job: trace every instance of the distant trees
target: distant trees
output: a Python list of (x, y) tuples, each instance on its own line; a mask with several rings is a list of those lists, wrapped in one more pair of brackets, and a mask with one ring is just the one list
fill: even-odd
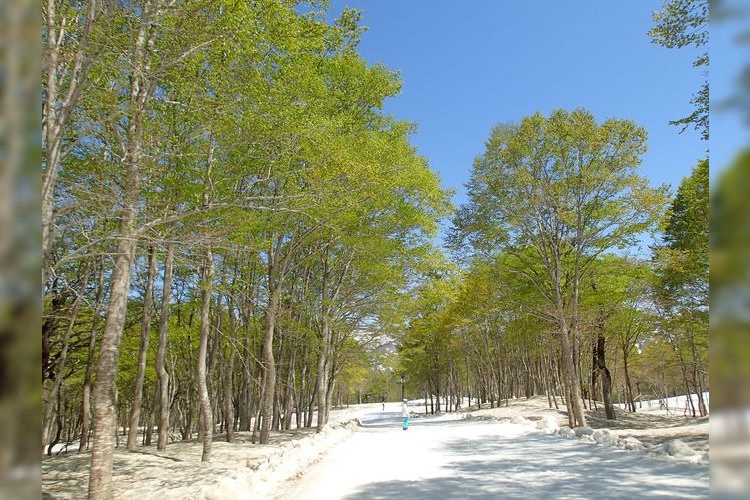
[(518, 125), (500, 125), (493, 130), (484, 154), (476, 160), (469, 186), (469, 203), (461, 207), (455, 219), (454, 246), (466, 241), (488, 255), (503, 253), (514, 260), (510, 269), (534, 288), (541, 300), (533, 310), (556, 331), (560, 350), (560, 367), (572, 425), (585, 425), (581, 395), (579, 361), (581, 354), (581, 293), (586, 283), (590, 283), (593, 265), (604, 252), (627, 247), (637, 235), (649, 229), (658, 219), (665, 195), (664, 191), (650, 188), (645, 179), (637, 175), (640, 157), (645, 150), (646, 132), (630, 121), (610, 119), (600, 124), (585, 110), (569, 112), (559, 110), (546, 117), (539, 114), (526, 118)]
[[(601, 400), (606, 418), (616, 418), (615, 403), (622, 403), (631, 411), (637, 411), (638, 399), (662, 399), (680, 394), (699, 394), (693, 415), (704, 415), (707, 408), (701, 395), (707, 384), (708, 161), (699, 162), (692, 175), (683, 181), (670, 204), (666, 188), (651, 188), (637, 171), (645, 144), (645, 132), (631, 122), (611, 119), (600, 124), (585, 110), (530, 116), (517, 125), (500, 125), (493, 130), (484, 153), (475, 162), (468, 188), (470, 200), (457, 211), (448, 241), (464, 267), (435, 275), (418, 289), (400, 353), (401, 361), (411, 378), (422, 384), (426, 394), (440, 394), (458, 378), (458, 392), (493, 406), (506, 398), (546, 394), (552, 407), (561, 399), (568, 406), (570, 426), (585, 425), (584, 408), (595, 409)], [(649, 262), (626, 254), (642, 232), (654, 232), (659, 224), (662, 235)]]
[(666, 220), (661, 244), (655, 247), (654, 254), (656, 281), (654, 289), (655, 301), (663, 322), (661, 327), (676, 355), (683, 374), (686, 393), (698, 393), (698, 407), (691, 410), (703, 416), (708, 413), (702, 396), (708, 372), (709, 245), (709, 163), (707, 159), (699, 161), (690, 176), (683, 179), (671, 204)]

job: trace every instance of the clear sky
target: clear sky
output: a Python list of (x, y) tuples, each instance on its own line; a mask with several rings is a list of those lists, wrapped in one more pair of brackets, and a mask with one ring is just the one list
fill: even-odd
[(361, 11), (368, 30), (361, 36), (360, 53), (370, 63), (382, 63), (401, 74), (403, 82), (402, 94), (388, 101), (385, 110), (398, 118), (415, 122), (419, 128), (412, 141), (439, 174), (445, 187), (457, 188), (454, 204), (466, 201), (464, 184), (468, 179), (474, 158), (483, 152), (484, 143), (494, 123), (515, 122), (538, 111), (547, 114), (557, 108), (586, 108), (600, 120), (612, 117), (633, 120), (649, 132), (649, 152), (643, 157), (642, 172), (654, 185), (669, 184), (675, 189), (706, 151), (707, 145), (692, 128), (680, 134), (680, 128), (667, 123), (691, 113), (690, 97), (699, 89), (703, 77), (691, 64), (698, 51), (669, 49), (651, 43), (647, 32), (652, 26), (651, 13), (662, 5), (658, 0), (616, 1), (588, 0), (562, 1), (441, 0), (331, 0), (331, 20), (346, 4)]
[(740, 85), (740, 78), (742, 71), (750, 66), (747, 38), (743, 43), (738, 43), (743, 33), (747, 37), (750, 9), (745, 0), (723, 0), (724, 9), (735, 11), (738, 7), (745, 17), (718, 15), (716, 8), (711, 10), (710, 52), (711, 62), (710, 92), (711, 96), (711, 131), (710, 148), (712, 183), (716, 174), (731, 164), (741, 147), (748, 147), (748, 109), (742, 110), (732, 106), (727, 106), (727, 100), (742, 95), (744, 102), (750, 102), (748, 95), (749, 87)]

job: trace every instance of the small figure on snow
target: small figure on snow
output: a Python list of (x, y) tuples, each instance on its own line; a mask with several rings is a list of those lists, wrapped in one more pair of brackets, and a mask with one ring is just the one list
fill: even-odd
[(408, 428), (409, 422), (409, 411), (407, 405), (407, 401), (405, 398), (402, 403), (402, 410), (401, 408), (402, 417), (404, 418), (403, 423), (402, 429), (405, 430), (409, 429)]

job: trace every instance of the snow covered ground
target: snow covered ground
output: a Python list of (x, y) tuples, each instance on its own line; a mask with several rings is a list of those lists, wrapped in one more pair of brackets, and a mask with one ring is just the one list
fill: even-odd
[(277, 492), (275, 499), (383, 499), (400, 498), (423, 499), (486, 498), (661, 498), (706, 498), (708, 494), (708, 468), (701, 454), (683, 450), (686, 454), (651, 456), (642, 448), (628, 451), (613, 434), (600, 432), (598, 445), (593, 439), (574, 437), (565, 440), (549, 418), (530, 421), (519, 415), (505, 421), (478, 416), (458, 420), (452, 416), (414, 418), (407, 432), (400, 429), (401, 419), (397, 404), (391, 404), (382, 412), (374, 412), (360, 418), (361, 427), (353, 436), (332, 448), (323, 460), (312, 467), (299, 479), (285, 484)]
[[(116, 498), (210, 499), (332, 499), (439, 498), (628, 498), (708, 498), (708, 420), (618, 413), (618, 421), (599, 421), (591, 414), (592, 428), (569, 429), (563, 425), (567, 420), (561, 411), (548, 408), (546, 398), (510, 401), (507, 406), (432, 416), (424, 416), (424, 407), (417, 402), (410, 403), (414, 416), (409, 430), (401, 431), (400, 403), (359, 405), (331, 412), (332, 425), (317, 435), (308, 430), (274, 434), (272, 444), (262, 446), (249, 443), (249, 436), (239, 432), (237, 444), (215, 441), (212, 462), (200, 463), (201, 445), (196, 441), (171, 443), (165, 452), (157, 452), (154, 447), (142, 448), (136, 454), (116, 449), (114, 479)], [(85, 496), (90, 455), (71, 453), (43, 459), (43, 491), (55, 498), (80, 498)]]

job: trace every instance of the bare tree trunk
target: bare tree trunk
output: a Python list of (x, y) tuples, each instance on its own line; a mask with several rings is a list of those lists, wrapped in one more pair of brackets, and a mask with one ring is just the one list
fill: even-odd
[(604, 403), (606, 419), (611, 420), (616, 419), (614, 408), (611, 397), (611, 390), (612, 384), (610, 372), (606, 366), (605, 357), (605, 342), (606, 340), (600, 328), (597, 339), (596, 356), (597, 368), (601, 386), (603, 403)]
[(203, 448), (201, 461), (205, 462), (210, 460), (213, 434), (213, 418), (206, 378), (206, 362), (210, 329), (210, 311), (212, 288), (214, 274), (213, 256), (210, 247), (206, 251), (203, 278), (201, 313), (201, 330), (197, 372), (203, 429)]
[[(80, 302), (85, 291), (88, 278), (88, 266), (84, 266), (81, 288), (76, 297), (71, 307), (69, 322), (62, 340), (62, 348), (55, 365), (52, 387), (49, 391), (50, 396), (46, 406), (43, 418), (44, 426), (45, 431), (51, 429), (52, 422), (51, 421), (52, 414), (56, 406), (59, 406), (59, 400), (57, 405), (54, 402), (59, 399), (61, 392), (60, 388), (63, 380), (63, 374), (67, 357), (70, 340), (77, 318)], [(45, 433), (43, 437), (43, 442), (48, 443), (49, 439), (49, 435)]]
[(627, 404), (630, 412), (636, 412), (633, 393), (632, 386), (629, 374), (629, 370), (628, 361), (629, 357), (628, 349), (623, 343), (622, 347), (623, 359), (624, 376), (625, 380), (626, 394)]
[(224, 362), (225, 371), (224, 376), (223, 392), (224, 400), (224, 417), (226, 432), (227, 442), (233, 442), (234, 436), (234, 416), (233, 393), (234, 365), (236, 354), (236, 324), (233, 301), (228, 298), (228, 307), (229, 329), (230, 333), (229, 342), (229, 359)]
[(169, 416), (170, 411), (169, 402), (169, 375), (166, 369), (166, 352), (168, 337), (172, 282), (173, 278), (173, 270), (174, 248), (171, 242), (167, 247), (167, 251), (164, 268), (163, 287), (159, 328), (159, 337), (156, 358), (156, 369), (158, 380), (158, 405), (159, 409), (157, 449), (161, 451), (166, 449), (168, 438)]
[(153, 298), (153, 289), (156, 273), (156, 266), (155, 251), (153, 245), (149, 249), (147, 282), (144, 296), (141, 326), (141, 334), (138, 367), (129, 424), (127, 444), (127, 449), (133, 452), (137, 447), (137, 433), (139, 426), (143, 388), (145, 377), (147, 358), (151, 327), (151, 305)]
[(88, 495), (90, 500), (109, 499), (113, 497), (112, 484), (113, 450), (115, 445), (116, 407), (116, 381), (120, 348), (127, 307), (127, 299), (130, 288), (130, 269), (133, 261), (137, 236), (135, 228), (136, 215), (140, 192), (140, 171), (143, 119), (147, 100), (153, 89), (143, 79), (149, 72), (149, 64), (146, 60), (145, 54), (154, 6), (150, 1), (145, 6), (141, 14), (140, 25), (133, 53), (133, 70), (130, 76), (130, 99), (128, 107), (127, 149), (122, 162), (126, 171), (114, 269), (111, 280), (112, 285), (101, 346), (94, 392), (94, 431)]
[(135, 201), (133, 200), (123, 214), (111, 289), (110, 298), (102, 340), (93, 393), (94, 397), (93, 411), (94, 419), (94, 428), (89, 487), (89, 500), (109, 499), (113, 496), (111, 480), (116, 429), (116, 380), (121, 340), (125, 319), (130, 281), (130, 269), (135, 246), (132, 228), (135, 216)]
[(92, 319), (85, 374), (84, 374), (82, 403), (81, 412), (81, 435), (80, 439), (79, 452), (82, 452), (88, 448), (91, 401), (90, 402), (92, 370), (95, 360), (95, 348), (101, 310), (103, 306), (104, 288), (104, 263), (100, 261), (98, 285), (95, 301), (95, 307)]
[(273, 415), (273, 409), (275, 392), (276, 374), (276, 366), (273, 351), (273, 344), (276, 312), (278, 305), (278, 290), (273, 283), (269, 280), (269, 300), (266, 310), (264, 324), (264, 339), (262, 353), (262, 363), (264, 370), (264, 382), (263, 397), (261, 403), (261, 415), (260, 444), (268, 444)]
[(328, 255), (328, 246), (324, 255), (324, 266), (322, 278), (321, 293), (321, 339), (317, 365), (316, 382), (318, 413), (316, 431), (321, 432), (326, 423), (325, 413), (328, 381), (328, 358), (330, 350), (331, 336), (330, 313), (330, 307), (328, 293), (328, 289), (331, 270)]
[(343, 267), (332, 294), (329, 290), (331, 272), (330, 259), (330, 242), (324, 252), (324, 265), (321, 290), (321, 345), (317, 369), (316, 387), (318, 403), (318, 417), (316, 431), (320, 433), (327, 422), (331, 401), (331, 396), (330, 363), (333, 352), (332, 333), (332, 317), (333, 307), (337, 300), (342, 288), (343, 282), (347, 275), (354, 255), (349, 256)]
[(561, 361), (562, 374), (566, 388), (566, 404), (568, 408), (569, 418), (572, 427), (581, 426), (586, 426), (586, 421), (581, 396), (580, 385), (574, 363), (574, 355), (570, 344), (568, 327), (564, 316), (560, 310), (560, 320), (559, 325), (560, 329)]
[(708, 412), (703, 395), (703, 388), (701, 382), (701, 378), (699, 375), (699, 358), (693, 336), (691, 335), (690, 341), (692, 358), (692, 372), (693, 384), (695, 388), (698, 406), (698, 412), (701, 417), (708, 415)]

